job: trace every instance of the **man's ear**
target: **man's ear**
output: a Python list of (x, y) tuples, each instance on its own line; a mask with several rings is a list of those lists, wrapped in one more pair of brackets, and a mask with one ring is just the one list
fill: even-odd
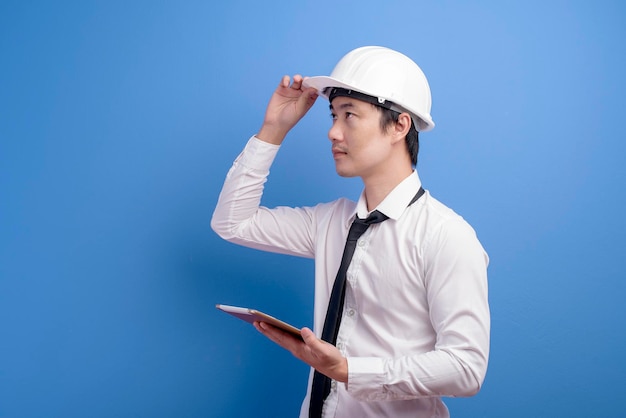
[(393, 126), (394, 140), (400, 140), (404, 141), (410, 129), (412, 121), (411, 116), (407, 113), (402, 113), (398, 116), (398, 120)]

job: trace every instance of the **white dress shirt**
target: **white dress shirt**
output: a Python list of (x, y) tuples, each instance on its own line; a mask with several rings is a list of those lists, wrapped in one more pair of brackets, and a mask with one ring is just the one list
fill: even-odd
[[(348, 383), (332, 382), (332, 388), (324, 406), (324, 417), (450, 417), (440, 396), (471, 396), (479, 390), (486, 373), (489, 350), (490, 316), (488, 304), (487, 273), (488, 257), (471, 227), (465, 220), (431, 196), (428, 191), (414, 204), (407, 206), (422, 184), (414, 171), (390, 193), (376, 209), (390, 217), (385, 222), (371, 226), (359, 240), (348, 271), (344, 309), (336, 346), (348, 360)], [(342, 199), (309, 207), (279, 207), (271, 209), (259, 206), (264, 184), (279, 147), (252, 137), (229, 171), (211, 222), (212, 227), (223, 239), (252, 248), (315, 259), (314, 333), (321, 335), (327, 307), (349, 229), (355, 215), (365, 219), (368, 213), (363, 193), (358, 202)], [(307, 394), (301, 408), (301, 417), (307, 417), (313, 369), (311, 370)]]

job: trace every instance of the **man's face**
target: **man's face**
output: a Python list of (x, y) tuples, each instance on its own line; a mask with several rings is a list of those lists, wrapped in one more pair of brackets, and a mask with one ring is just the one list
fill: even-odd
[(333, 99), (330, 106), (333, 123), (329, 131), (328, 136), (332, 144), (332, 150), (337, 172), (340, 176), (347, 177), (359, 176), (365, 180), (380, 175), (384, 174), (390, 161), (389, 156), (391, 149), (391, 135), (381, 130), (380, 123), (380, 113), (372, 104), (352, 98), (339, 96)]

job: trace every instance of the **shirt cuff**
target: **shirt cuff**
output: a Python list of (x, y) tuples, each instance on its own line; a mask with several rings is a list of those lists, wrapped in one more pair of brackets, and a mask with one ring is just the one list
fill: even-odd
[(279, 145), (270, 144), (259, 139), (255, 136), (252, 136), (249, 140), (241, 154), (236, 158), (235, 163), (256, 171), (264, 172), (269, 170), (280, 147)]
[(370, 357), (347, 357), (348, 367), (348, 381), (346, 384), (346, 390), (354, 397), (361, 400), (373, 401), (386, 399), (386, 395), (384, 389), (384, 364), (383, 359)]

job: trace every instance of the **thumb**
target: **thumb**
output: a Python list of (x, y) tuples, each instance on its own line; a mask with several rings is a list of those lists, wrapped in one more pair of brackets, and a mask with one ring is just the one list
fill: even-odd
[(301, 335), (304, 341), (307, 345), (309, 345), (317, 341), (318, 339), (312, 330), (306, 327), (305, 327), (301, 329)]

